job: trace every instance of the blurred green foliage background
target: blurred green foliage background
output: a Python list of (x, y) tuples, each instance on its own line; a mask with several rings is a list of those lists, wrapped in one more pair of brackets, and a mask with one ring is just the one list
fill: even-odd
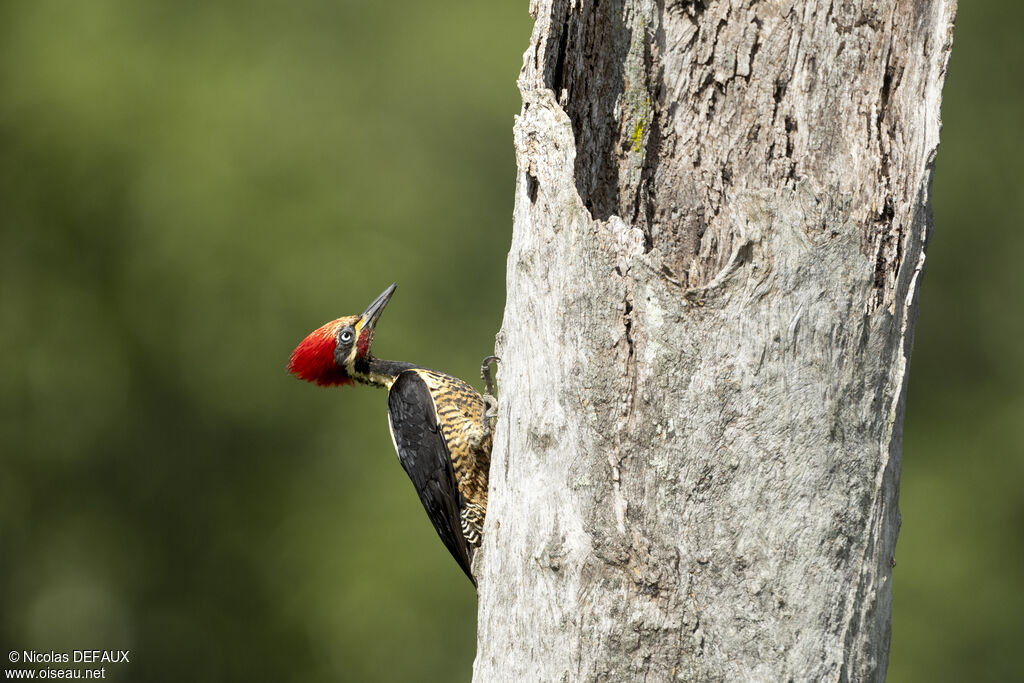
[[(332, 317), (358, 312), (393, 279), (401, 285), (379, 328), (377, 351), (474, 378), (501, 322), (514, 181), (511, 124), (520, 102), (514, 83), (531, 26), (526, 3), (291, 1), (0, 1), (0, 649), (131, 648), (132, 664), (110, 670), (121, 681), (468, 681), (475, 645), (474, 591), (436, 539), (392, 451), (385, 423), (385, 393), (359, 388), (327, 393), (286, 376), (283, 363), (301, 336)], [(897, 553), (891, 681), (1011, 680), (1022, 675), (1016, 650), (1024, 635), (1024, 397), (1022, 252), (1024, 83), (1023, 6), (996, 0), (972, 0), (961, 7), (945, 101), (943, 141), (934, 188), (936, 223), (911, 375), (902, 485), (903, 527)]]

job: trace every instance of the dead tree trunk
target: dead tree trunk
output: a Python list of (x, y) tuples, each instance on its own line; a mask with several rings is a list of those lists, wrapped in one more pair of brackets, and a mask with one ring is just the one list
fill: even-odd
[(951, 44), (955, 0), (533, 0), (535, 27), (519, 80), (524, 106), (515, 126), (518, 177), (505, 318), (499, 340), (501, 392), (484, 547), (477, 559), (481, 593), (475, 681), (788, 680), (875, 680), (884, 678), (888, 654), (903, 405), (917, 300), (930, 225), (930, 183), (939, 136), (940, 97)]

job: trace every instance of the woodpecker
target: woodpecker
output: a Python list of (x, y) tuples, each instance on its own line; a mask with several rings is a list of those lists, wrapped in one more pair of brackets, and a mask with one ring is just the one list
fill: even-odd
[(371, 352), (375, 326), (397, 286), (393, 283), (360, 314), (336, 319), (311, 332), (291, 353), (287, 370), (298, 378), (324, 386), (343, 386), (358, 383), (388, 388), (388, 422), (395, 450), (441, 540), (475, 586), (470, 564), (474, 550), (479, 546), (487, 505), (488, 477), (492, 439), (490, 426), (496, 407), (490, 375), (490, 363), (499, 360), (492, 356), (485, 359), (481, 373), (486, 385), (484, 397), (461, 379), (407, 362), (377, 359)]

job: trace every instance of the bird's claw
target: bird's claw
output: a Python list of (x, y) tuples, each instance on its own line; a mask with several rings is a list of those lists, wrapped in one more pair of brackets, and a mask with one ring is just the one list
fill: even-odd
[(497, 399), (493, 395), (487, 394), (483, 396), (483, 399), (485, 408), (484, 415), (485, 421), (494, 419), (497, 417), (498, 403)]
[(487, 357), (482, 361), (481, 370), (481, 378), (485, 383), (485, 394), (493, 396), (494, 392), (493, 381), (491, 371), (491, 363), (500, 363), (500, 358), (496, 356), (492, 355)]

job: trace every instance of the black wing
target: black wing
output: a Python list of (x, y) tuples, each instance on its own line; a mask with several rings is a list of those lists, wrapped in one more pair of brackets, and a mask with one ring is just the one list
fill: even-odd
[(425, 383), (415, 372), (407, 371), (401, 373), (390, 389), (388, 399), (389, 425), (399, 460), (412, 482), (429, 517), (442, 541), (470, 579), (476, 584), (470, 570), (469, 547), (462, 533), (461, 512), (464, 502), (456, 484), (448, 447), (436, 419), (433, 400)]

